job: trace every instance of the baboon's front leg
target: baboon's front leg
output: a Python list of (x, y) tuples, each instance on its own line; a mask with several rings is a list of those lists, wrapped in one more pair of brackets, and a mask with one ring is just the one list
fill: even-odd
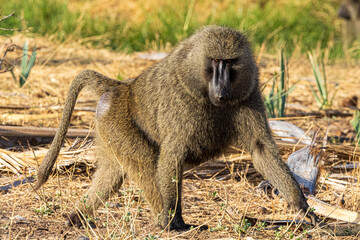
[(187, 229), (191, 227), (190, 225), (186, 225), (182, 217), (181, 201), (182, 183), (183, 164), (184, 160), (181, 153), (179, 154), (174, 154), (179, 150), (171, 149), (171, 146), (164, 146), (161, 151), (158, 164), (157, 175), (157, 181), (158, 181), (161, 194), (163, 200), (162, 211), (160, 218), (161, 226), (170, 230), (177, 229)]
[(243, 128), (239, 130), (240, 141), (243, 141), (238, 145), (242, 145), (246, 151), (250, 152), (256, 169), (262, 174), (264, 178), (270, 181), (274, 187), (278, 189), (284, 196), (289, 204), (295, 207), (296, 209), (301, 211), (304, 216), (307, 212), (307, 215), (315, 225), (318, 220), (316, 216), (313, 212), (309, 212), (309, 207), (306, 201), (306, 199), (298, 184), (284, 161), (280, 157), (278, 148), (273, 140), (265, 115), (258, 111), (250, 110), (246, 112), (247, 120), (242, 122)]

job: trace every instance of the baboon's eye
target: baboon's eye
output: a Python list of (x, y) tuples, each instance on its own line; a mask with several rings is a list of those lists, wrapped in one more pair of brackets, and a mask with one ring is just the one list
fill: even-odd
[(233, 59), (228, 59), (226, 60), (225, 61), (225, 62), (231, 64), (229, 63), (233, 63)]
[(214, 62), (219, 62), (221, 60), (217, 59), (213, 59)]

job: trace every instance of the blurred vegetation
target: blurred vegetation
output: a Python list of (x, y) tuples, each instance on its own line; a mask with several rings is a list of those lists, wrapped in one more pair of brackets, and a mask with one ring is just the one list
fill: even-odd
[(359, 112), (358, 110), (354, 112), (353, 119), (351, 120), (351, 124), (353, 127), (355, 131), (356, 135), (355, 140), (356, 138), (357, 144), (360, 144), (360, 110)]
[[(109, 0), (99, 1), (93, 1), (79, 0), (75, 1), (57, 0), (12, 0), (4, 1), (0, 7), (0, 15), (6, 15), (15, 10), (17, 17), (3, 23), (0, 27), (7, 28), (26, 28), (32, 33), (43, 35), (63, 41), (70, 39), (97, 46), (128, 52), (152, 49), (162, 49), (175, 44), (192, 33), (197, 28), (202, 25), (215, 24), (225, 25), (243, 31), (247, 34), (255, 49), (258, 50), (262, 44), (266, 44), (266, 51), (270, 53), (277, 53), (281, 46), (287, 53), (291, 53), (295, 50), (305, 53), (310, 50), (316, 49), (321, 50), (327, 49), (329, 58), (333, 59), (345, 57), (341, 33), (341, 20), (337, 19), (336, 13), (340, 2), (336, 0), (295, 0), (291, 1), (279, 0), (225, 0), (221, 1), (191, 0), (178, 1), (162, 0), (139, 1), (118, 2)], [(359, 58), (359, 49), (349, 55), (354, 58)], [(0, 30), (0, 35), (11, 34)], [(84, 7), (87, 3), (91, 7)], [(136, 5), (132, 8), (127, 7)]]

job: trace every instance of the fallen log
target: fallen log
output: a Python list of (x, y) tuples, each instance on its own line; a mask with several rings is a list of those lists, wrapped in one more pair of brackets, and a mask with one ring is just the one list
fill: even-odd
[[(41, 137), (54, 137), (57, 130), (57, 128), (51, 128), (35, 127), (13, 126), (0, 126), (0, 136), (5, 137), (34, 137), (32, 136)], [(94, 137), (95, 133), (94, 132), (87, 129), (68, 129), (66, 137), (70, 138), (83, 137)]]

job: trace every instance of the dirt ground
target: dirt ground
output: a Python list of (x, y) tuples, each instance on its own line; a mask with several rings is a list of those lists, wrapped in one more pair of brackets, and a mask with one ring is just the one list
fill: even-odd
[[(183, 214), (185, 222), (197, 225), (208, 224), (210, 230), (200, 231), (196, 228), (188, 232), (164, 231), (157, 226), (141, 191), (128, 181), (112, 199), (96, 212), (93, 220), (97, 227), (80, 229), (66, 226), (64, 216), (74, 208), (74, 202), (79, 199), (90, 185), (93, 167), (73, 165), (59, 170), (44, 186), (39, 192), (34, 192), (31, 184), (24, 184), (7, 191), (0, 191), (0, 239), (87, 239), (156, 239), (160, 238), (197, 239), (237, 239), (244, 237), (252, 239), (357, 239), (360, 229), (359, 225), (326, 219), (327, 226), (312, 228), (306, 225), (266, 225), (259, 221), (252, 222), (251, 219), (264, 220), (293, 220), (297, 216), (281, 198), (266, 196), (255, 191), (257, 184), (263, 179), (254, 171), (249, 157), (237, 160), (239, 153), (232, 155), (226, 155), (220, 162), (225, 159), (233, 163), (229, 165), (225, 164), (215, 172), (202, 175), (200, 170), (191, 172), (185, 176), (183, 194)], [(140, 58), (138, 53), (127, 55), (103, 49), (90, 49), (76, 42), (62, 43), (54, 42), (44, 38), (27, 38), (17, 35), (11, 40), (20, 47), (26, 39), (31, 47), (36, 44), (38, 53), (36, 63), (25, 86), (20, 89), (10, 73), (1, 74), (0, 105), (0, 125), (9, 125), (43, 127), (57, 127), (61, 116), (61, 108), (50, 108), (63, 105), (69, 85), (76, 74), (85, 69), (92, 69), (114, 78), (128, 78), (136, 76), (142, 71), (156, 62)], [(309, 84), (315, 85), (313, 74), (308, 59), (295, 56), (289, 60), (288, 73), (291, 84), (296, 84), (296, 89), (289, 95), (288, 120), (310, 133), (319, 127), (323, 135), (328, 129), (329, 144), (337, 147), (350, 146), (354, 133), (350, 123), (353, 110), (345, 106), (343, 102), (354, 96), (360, 97), (360, 68), (353, 64), (338, 63), (325, 66), (331, 93), (338, 83), (338, 89), (332, 110), (326, 114), (320, 111), (310, 91)], [(341, 172), (353, 177), (345, 180), (353, 185), (338, 190), (329, 184), (318, 182), (317, 198), (333, 205), (339, 205), (340, 200), (343, 208), (359, 212), (360, 187), (356, 185), (358, 178), (358, 169)], [(261, 82), (267, 82), (278, 69), (278, 57), (263, 55), (259, 60)], [(321, 177), (336, 172), (329, 165), (359, 162), (359, 155), (339, 154), (333, 159), (323, 159), (326, 163), (322, 170)], [(74, 113), (71, 128), (92, 129), (94, 112), (79, 110)], [(19, 175), (0, 170), (0, 186), (4, 186), (33, 173), (24, 171)], [(96, 99), (85, 92), (79, 96), (77, 107), (96, 107)], [(14, 60), (21, 56), (22, 50), (16, 50), (7, 54), (8, 60)], [(34, 149), (48, 146), (40, 140), (37, 144), (24, 145), (24, 151), (30, 147)], [(281, 152), (284, 159), (295, 149), (291, 147), (281, 147)], [(10, 39), (0, 38), (0, 49)], [(70, 146), (73, 140), (69, 140), (65, 146)], [(26, 107), (22, 109), (14, 108), (19, 106)], [(245, 215), (250, 220), (244, 220)]]

